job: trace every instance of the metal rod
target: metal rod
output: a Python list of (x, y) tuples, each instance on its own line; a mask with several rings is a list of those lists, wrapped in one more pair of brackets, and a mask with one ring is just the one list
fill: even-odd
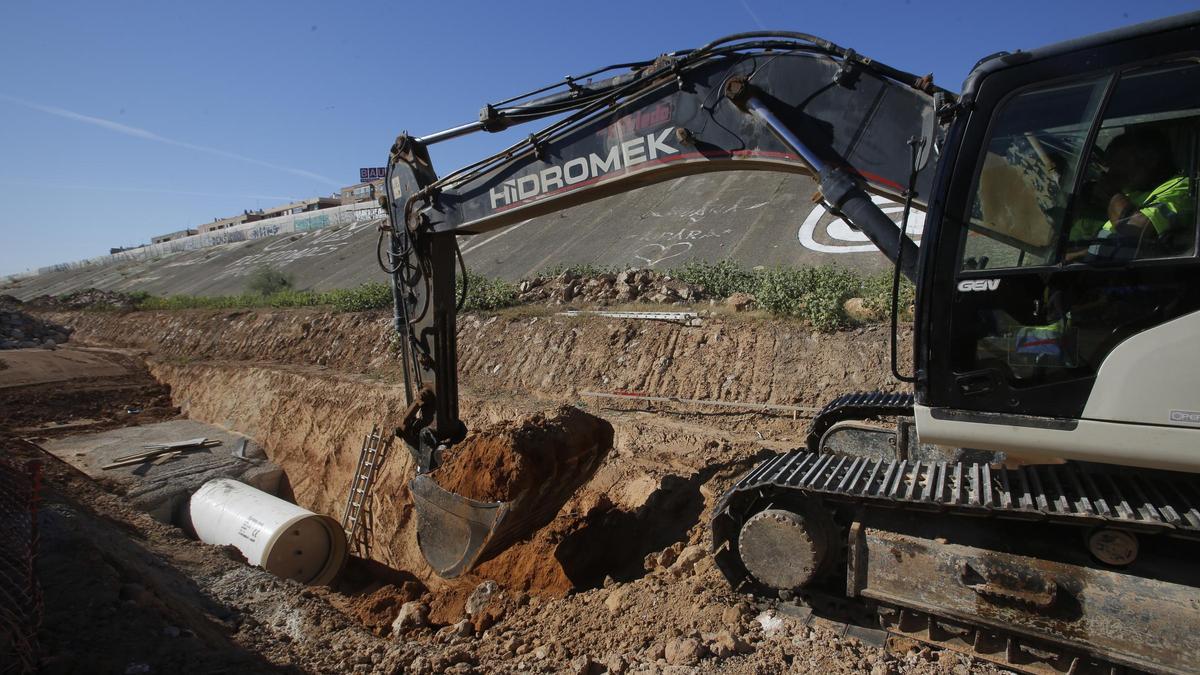
[(427, 146), (483, 130), (483, 122), (476, 121), (454, 127), (415, 139), (417, 143)]
[(808, 164), (813, 171), (815, 176), (820, 176), (826, 169), (825, 163), (809, 148), (780, 120), (767, 108), (765, 104), (752, 94), (747, 101), (750, 110), (764, 121), (768, 126)]

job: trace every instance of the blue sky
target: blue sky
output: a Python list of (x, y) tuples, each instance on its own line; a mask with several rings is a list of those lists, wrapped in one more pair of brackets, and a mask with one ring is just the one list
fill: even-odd
[[(1000, 1), (830, 3), (793, 0), (545, 2), (167, 2), (32, 2), (8, 0), (0, 12), (0, 275), (107, 252), (109, 247), (147, 242), (150, 236), (298, 198), (329, 194), (357, 180), (358, 167), (383, 165), (391, 142), (402, 129), (420, 135), (474, 119), (482, 105), (594, 67), (697, 46), (723, 34), (765, 28), (810, 32), (911, 72), (934, 72), (936, 81), (955, 91), (977, 58), (1004, 49), (1029, 48), (1066, 38), (1199, 8), (1198, 2)], [(499, 146), (501, 138), (474, 136), (433, 148), (434, 164), (442, 173)]]

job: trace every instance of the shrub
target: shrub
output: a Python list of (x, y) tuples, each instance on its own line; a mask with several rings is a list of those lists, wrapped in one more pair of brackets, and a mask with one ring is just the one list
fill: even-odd
[(327, 292), (324, 304), (331, 304), (338, 312), (349, 312), (388, 308), (392, 307), (393, 301), (390, 284), (378, 282), (367, 282), (355, 288), (347, 289), (339, 289)]
[(265, 265), (258, 268), (252, 273), (247, 281), (246, 287), (249, 292), (262, 296), (269, 296), (291, 288), (292, 284), (292, 277), (269, 265)]
[[(486, 277), (473, 272), (466, 270), (467, 294), (462, 310), (467, 311), (492, 310), (510, 306), (516, 303), (517, 288), (512, 284), (501, 279)], [(461, 297), (463, 280), (460, 276), (456, 276), (456, 297)]]
[[(890, 270), (868, 277), (864, 280), (862, 295), (865, 307), (879, 317), (888, 317), (891, 311), (892, 271)], [(915, 285), (906, 278), (902, 276), (900, 280), (900, 284), (897, 308), (900, 318), (910, 320), (912, 316), (912, 308), (915, 301)]]
[(844, 308), (845, 301), (856, 295), (862, 289), (862, 277), (847, 269), (835, 267), (821, 267), (808, 270), (811, 274), (811, 282), (805, 297), (804, 317), (818, 330), (831, 331), (848, 324)]
[(703, 287), (708, 294), (720, 297), (727, 297), (737, 292), (754, 293), (757, 283), (756, 275), (733, 260), (722, 260), (718, 262), (690, 261), (679, 267), (671, 269), (668, 273), (686, 283)]

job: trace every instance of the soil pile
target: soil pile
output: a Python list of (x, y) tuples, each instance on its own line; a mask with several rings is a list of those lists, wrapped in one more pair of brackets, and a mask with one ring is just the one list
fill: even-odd
[(118, 309), (129, 310), (136, 309), (138, 300), (146, 294), (137, 295), (94, 288), (88, 288), (81, 290), (57, 296), (43, 295), (29, 301), (29, 305), (46, 309)]
[(547, 413), (539, 413), (521, 420), (502, 422), (469, 435), (453, 452), (432, 475), (441, 487), (462, 496), (481, 501), (511, 501), (523, 495), (550, 490), (557, 492), (569, 485), (576, 487), (586, 480), (613, 444), (613, 428), (608, 422), (569, 406), (562, 406)]
[(72, 329), (51, 323), (32, 316), (18, 309), (13, 304), (0, 304), (0, 349), (10, 349), (44, 347), (52, 348), (69, 340)]

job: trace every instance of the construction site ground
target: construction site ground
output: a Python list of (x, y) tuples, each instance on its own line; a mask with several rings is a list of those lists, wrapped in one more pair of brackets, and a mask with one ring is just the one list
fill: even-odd
[[(250, 437), (284, 473), (282, 493), (305, 507), (340, 519), (363, 437), (375, 426), (394, 428), (405, 406), (403, 378), (390, 334), (390, 317), (378, 313), (336, 314), (310, 310), (134, 312), (88, 311), (44, 313), (45, 319), (74, 328), (69, 348), (3, 352), (0, 440), (7, 458), (40, 458), (47, 466), (38, 568), (45, 608), (40, 637), (45, 672), (381, 672), (771, 673), (780, 672), (962, 673), (993, 670), (958, 654), (933, 650), (731, 591), (711, 561), (708, 519), (719, 495), (756, 461), (802, 444), (808, 417), (822, 404), (844, 391), (900, 388), (889, 376), (887, 327), (868, 326), (818, 335), (802, 323), (740, 313), (713, 313), (698, 326), (598, 317), (570, 317), (521, 307), (496, 314), (462, 316), (459, 334), (462, 418), (474, 429), (570, 405), (606, 420), (613, 428), (613, 450), (548, 525), (460, 579), (443, 580), (428, 570), (415, 543), (415, 519), (406, 487), (415, 465), (398, 441), (378, 476), (369, 559), (353, 558), (334, 587), (305, 587), (246, 565), (237, 551), (204, 545), (131, 505), (120, 482), (89, 477), (40, 448), (69, 436), (184, 417)], [(88, 362), (60, 377), (54, 364), (68, 357)], [(694, 400), (770, 405), (766, 408), (707, 405)]]

